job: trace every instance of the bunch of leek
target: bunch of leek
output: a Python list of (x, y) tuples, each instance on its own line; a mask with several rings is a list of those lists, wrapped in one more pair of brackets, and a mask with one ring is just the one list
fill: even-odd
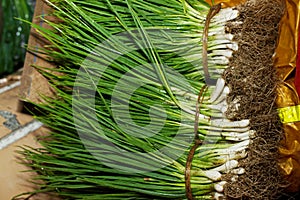
[[(237, 50), (237, 44), (232, 41), (233, 36), (225, 32), (225, 23), (237, 17), (238, 11), (230, 8), (222, 9), (211, 20), (208, 35), (205, 35), (207, 17), (213, 9), (203, 0), (45, 0), (54, 10), (52, 14), (60, 23), (44, 20), (52, 27), (52, 31), (33, 24), (37, 31), (51, 43), (41, 51), (49, 56), (49, 61), (57, 64), (58, 68), (45, 70), (37, 66), (55, 89), (57, 94), (55, 98), (44, 97), (47, 103), (34, 104), (44, 115), (37, 118), (53, 130), (49, 137), (40, 141), (44, 148), (38, 149), (24, 148), (22, 152), (31, 167), (39, 174), (36, 179), (40, 189), (29, 194), (44, 192), (54, 192), (64, 199), (189, 199), (218, 199), (223, 196), (223, 187), (226, 183), (223, 175), (229, 174), (232, 179), (245, 171), (238, 167), (238, 160), (247, 156), (246, 149), (255, 131), (249, 129), (249, 120), (233, 121), (227, 120), (224, 114), (227, 109), (226, 97), (229, 90), (221, 76), (222, 72), (226, 69), (233, 51)], [(207, 89), (205, 80), (208, 74), (213, 83)], [(207, 60), (204, 60), (206, 49), (201, 48), (207, 43)], [(205, 67), (204, 62), (208, 63), (208, 71)]]

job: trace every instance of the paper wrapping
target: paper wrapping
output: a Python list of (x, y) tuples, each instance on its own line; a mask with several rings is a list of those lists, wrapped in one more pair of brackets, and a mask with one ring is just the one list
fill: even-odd
[(282, 81), (277, 90), (278, 95), (277, 98), (277, 105), (279, 109), (279, 114), (283, 123), (284, 133), (285, 131), (285, 137), (281, 143), (283, 145), (278, 149), (281, 156), (279, 160), (279, 165), (290, 184), (288, 188), (289, 191), (294, 192), (299, 191), (300, 187), (300, 128), (299, 109), (300, 107), (299, 96), (295, 87), (295, 73), (297, 61), (299, 21), (299, 0), (286, 0), (286, 12), (282, 19), (278, 44), (278, 46), (274, 55), (275, 66), (278, 76)]
[(215, 1), (211, 0), (204, 0), (211, 5), (213, 4), (215, 5), (221, 3), (223, 8), (228, 7), (233, 7), (237, 5), (246, 1), (247, 0), (213, 0)]

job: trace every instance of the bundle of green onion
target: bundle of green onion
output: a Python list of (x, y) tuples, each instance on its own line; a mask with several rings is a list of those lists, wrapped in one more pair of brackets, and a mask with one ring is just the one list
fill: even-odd
[(33, 13), (33, 2), (28, 0), (2, 0), (1, 2), (2, 12), (0, 18), (2, 17), (2, 24), (0, 20), (0, 32), (1, 30), (0, 37), (0, 75), (7, 73), (11, 73), (18, 68), (22, 67), (24, 61), (26, 49), (24, 46), (27, 43), (30, 30), (30, 25), (17, 19), (31, 20)]
[[(233, 41), (233, 35), (225, 32), (225, 24), (237, 18), (240, 11), (232, 8), (221, 9), (217, 6), (211, 7), (202, 0), (50, 0), (45, 1), (54, 8), (53, 14), (60, 23), (44, 20), (54, 29), (50, 30), (31, 24), (40, 34), (52, 43), (41, 51), (49, 56), (49, 60), (58, 65), (56, 69), (41, 70), (58, 94), (55, 98), (46, 98), (47, 103), (34, 105), (45, 115), (37, 116), (39, 120), (52, 129), (50, 137), (40, 141), (44, 148), (38, 149), (24, 148), (23, 153), (31, 166), (39, 175), (35, 178), (40, 189), (30, 193), (54, 192), (64, 199), (194, 199), (221, 199), (224, 195), (224, 187), (228, 180), (234, 181), (246, 171), (239, 166), (239, 160), (247, 156), (247, 148), (255, 132), (249, 125), (249, 119), (228, 120), (225, 113), (228, 107), (226, 98), (230, 90), (222, 76), (223, 71), (227, 68), (233, 53), (238, 50), (238, 44)], [(236, 110), (240, 106), (236, 103)]]

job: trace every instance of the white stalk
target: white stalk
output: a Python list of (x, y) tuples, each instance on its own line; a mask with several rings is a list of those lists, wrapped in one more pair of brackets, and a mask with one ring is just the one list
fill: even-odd
[(223, 113), (219, 112), (211, 112), (210, 116), (213, 118), (223, 118), (224, 117)]
[(206, 135), (209, 136), (218, 136), (225, 137), (242, 138), (253, 138), (254, 134), (255, 136), (255, 132), (254, 130), (250, 130), (248, 131), (240, 133), (242, 132), (231, 132), (211, 131), (207, 131)]
[(208, 101), (213, 104), (217, 104), (221, 102), (222, 101), (226, 100), (227, 95), (230, 93), (230, 90), (228, 86), (225, 86), (221, 94), (222, 95), (219, 95), (217, 99), (213, 101), (212, 100)]
[(238, 141), (242, 141), (249, 140), (249, 137), (243, 137), (245, 138), (238, 137), (240, 138), (234, 137), (225, 137), (225, 140), (229, 141), (233, 141), (237, 142)]
[(249, 126), (250, 122), (248, 119), (237, 121), (231, 121), (227, 119), (214, 119), (210, 121), (210, 125), (215, 127), (226, 128), (245, 128)]
[[(228, 66), (217, 66), (220, 68), (215, 68), (214, 73), (216, 73), (218, 76), (219, 77), (222, 75), (227, 67)], [(214, 66), (216, 66), (215, 64)]]
[(203, 171), (203, 174), (208, 178), (214, 181), (218, 181), (221, 180), (222, 174), (218, 171), (210, 170), (206, 170), (208, 171)]
[(231, 160), (237, 160), (240, 158), (246, 157), (247, 154), (245, 153), (250, 141), (248, 140), (244, 140), (246, 141), (239, 142), (236, 144), (226, 148), (225, 146), (225, 148), (221, 146), (219, 147), (217, 146), (213, 149), (209, 149), (199, 152), (198, 156), (201, 157), (213, 157), (219, 160), (221, 162), (219, 163), (227, 162)]
[(244, 140), (246, 141), (239, 142), (236, 144), (231, 146), (231, 147), (224, 149), (218, 149), (216, 152), (220, 154), (234, 154), (235, 152), (239, 152), (245, 150), (248, 146), (250, 142), (250, 140)]
[(224, 199), (224, 195), (220, 193), (216, 192), (214, 195), (214, 199), (217, 200), (223, 200)]
[(255, 132), (254, 130), (250, 130), (248, 131), (243, 133), (233, 132), (223, 132), (222, 131), (221, 136), (228, 137), (244, 138), (245, 137), (252, 138), (250, 137), (254, 136)]
[(230, 160), (238, 160), (246, 157), (247, 155), (247, 153), (245, 149), (241, 151), (239, 151), (233, 152), (229, 154), (225, 154), (217, 156), (217, 160), (218, 159), (223, 163), (224, 163)]
[(235, 169), (231, 170), (231, 173), (238, 175), (241, 175), (245, 173), (245, 169), (243, 168), (237, 168), (239, 169)]
[(217, 56), (213, 58), (209, 58), (209, 62), (212, 64), (213, 64), (228, 65), (229, 63), (229, 59), (227, 57), (223, 56)]
[(231, 49), (235, 51), (239, 50), (237, 49), (239, 48), (237, 43), (235, 42), (230, 43), (232, 44), (227, 44), (227, 48)]
[(217, 110), (224, 114), (227, 110), (228, 108), (227, 102), (224, 100), (219, 103), (217, 104), (206, 105), (206, 107), (211, 109), (213, 110)]
[[(225, 37), (229, 37), (230, 36), (217, 35), (213, 35), (215, 36), (211, 36), (208, 38), (209, 42), (208, 46), (208, 50), (213, 50), (210, 48), (220, 45), (230, 44), (233, 42)], [(220, 49), (221, 49), (221, 48), (217, 48)], [(224, 49), (226, 48), (223, 48), (223, 50)], [(225, 47), (227, 46), (223, 46)]]
[(231, 24), (238, 25), (240, 25), (244, 23), (241, 21), (234, 21), (232, 22), (231, 23)]
[(235, 9), (229, 8), (223, 8), (225, 9), (221, 9), (219, 13), (213, 17), (211, 22), (214, 24), (214, 23), (218, 24), (223, 23), (223, 24), (230, 20), (237, 18), (239, 15), (239, 11)]
[(219, 26), (217, 27), (210, 27), (208, 35), (209, 37), (211, 36), (215, 36), (219, 35), (221, 36), (226, 34), (225, 30), (225, 26)]
[(211, 94), (211, 96), (210, 101), (213, 102), (219, 97), (224, 89), (225, 84), (225, 80), (221, 78), (220, 77), (217, 81), (215, 88)]
[(220, 181), (220, 182), (214, 185), (215, 190), (220, 193), (222, 193), (224, 190), (224, 185), (228, 182), (224, 181)]
[(234, 175), (233, 177), (232, 175), (231, 181), (234, 182), (238, 181), (238, 175)]
[(230, 43), (234, 41), (232, 41), (234, 37), (234, 35), (229, 33), (228, 34), (220, 35), (215, 36), (214, 42), (215, 41), (222, 40), (226, 39), (225, 40)]
[(225, 42), (220, 41), (222, 42), (218, 42), (217, 40), (216, 45), (210, 45), (208, 48), (208, 50), (223, 49), (230, 49), (234, 51), (237, 51), (238, 49), (238, 44), (236, 42), (232, 42), (230, 43), (223, 41)]
[(207, 55), (211, 57), (214, 56), (223, 56), (227, 58), (231, 58), (233, 53), (234, 52), (229, 49), (225, 49), (227, 50), (213, 50), (213, 52)]
[(221, 172), (226, 173), (230, 172), (231, 170), (237, 167), (238, 167), (238, 161), (236, 160), (230, 160), (228, 161), (222, 165), (211, 170), (213, 171), (217, 171)]
[(199, 128), (205, 130), (212, 130), (222, 132), (222, 131), (227, 132), (241, 132), (239, 133), (245, 132), (250, 130), (250, 127), (245, 127), (239, 128), (241, 127), (236, 128), (232, 127), (234, 128), (225, 127), (227, 128), (223, 127), (219, 127), (209, 126), (203, 125), (199, 125)]

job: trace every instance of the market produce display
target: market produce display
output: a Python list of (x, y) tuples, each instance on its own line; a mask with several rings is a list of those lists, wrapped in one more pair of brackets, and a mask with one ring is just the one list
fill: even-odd
[(277, 46), (280, 22), (285, 12), (285, 2), (280, 0), (259, 0), (233, 1), (220, 4), (216, 1), (188, 0), (45, 0), (53, 9), (53, 21), (43, 19), (52, 29), (46, 29), (36, 24), (31, 25), (50, 43), (39, 51), (47, 55), (49, 59), (58, 68), (46, 69), (41, 66), (35, 66), (47, 78), (56, 92), (56, 97), (44, 97), (47, 103), (35, 103), (35, 107), (41, 114), (36, 117), (52, 130), (49, 137), (39, 140), (44, 147), (36, 150), (25, 146), (21, 152), (27, 161), (27, 165), (39, 174), (35, 179), (41, 189), (27, 193), (32, 195), (42, 192), (51, 192), (65, 199), (231, 199), (279, 199), (284, 188), (288, 185), (278, 164), (280, 142), (285, 135), (276, 106), (276, 90), (279, 80), (275, 73), (273, 56)]

